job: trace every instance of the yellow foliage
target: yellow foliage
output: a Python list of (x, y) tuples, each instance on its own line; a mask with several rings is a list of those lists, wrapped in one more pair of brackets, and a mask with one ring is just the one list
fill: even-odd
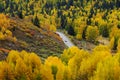
[(46, 59), (44, 63), (42, 63), (40, 58), (34, 53), (29, 53), (25, 51), (22, 51), (20, 52), (12, 50), (9, 54), (6, 61), (0, 61), (0, 80), (39, 80), (110, 80), (108, 79), (119, 80), (120, 78), (120, 58), (120, 54), (119, 52), (113, 56), (111, 55), (110, 50), (107, 46), (102, 45), (98, 45), (100, 46), (95, 47), (91, 53), (91, 54), (88, 52), (80, 49), (74, 46), (65, 50), (64, 51), (60, 58), (51, 56)]
[(110, 35), (110, 39), (113, 37), (120, 37), (120, 33), (119, 35), (120, 31), (116, 26), (114, 27), (113, 27), (111, 32)]
[(86, 26), (86, 21), (85, 23), (86, 19), (86, 18), (81, 16), (79, 17), (73, 21), (73, 23), (74, 29), (77, 35), (76, 36), (77, 39), (81, 40), (82, 38), (83, 32)]
[(72, 75), (73, 77), (72, 72), (69, 66), (65, 66), (63, 78), (63, 80), (72, 80)]
[(92, 42), (95, 41), (96, 41), (97, 36), (98, 38), (99, 32), (97, 26), (88, 26), (86, 33), (86, 38), (87, 40)]
[(69, 60), (76, 54), (80, 51), (78, 47), (72, 46), (74, 47), (68, 48), (70, 49), (65, 49), (62, 55), (61, 56), (62, 61), (66, 64), (68, 64)]
[(76, 37), (76, 39), (81, 40), (82, 40), (82, 34), (77, 34)]
[[(98, 63), (96, 71), (94, 72), (94, 76), (90, 78), (92, 79), (90, 80), (107, 80), (111, 79), (116, 80), (120, 80), (120, 75), (118, 74), (120, 74), (119, 70), (120, 70), (118, 59), (118, 57), (117, 59), (115, 55), (115, 57), (108, 56), (110, 57), (107, 57), (102, 61)], [(102, 73), (102, 74), (101, 75), (101, 73)]]
[(7, 61), (11, 64), (12, 62), (15, 66), (18, 58), (19, 59), (20, 58), (19, 53), (20, 52), (12, 50), (11, 52), (10, 50), (8, 57), (7, 56)]
[[(50, 16), (46, 14), (45, 15), (39, 14), (38, 17), (40, 20), (40, 24), (43, 29), (50, 31), (54, 31), (55, 33), (56, 29), (56, 26), (60, 25), (57, 23), (56, 25), (56, 18), (53, 14), (53, 16)], [(43, 17), (44, 16), (46, 17)], [(58, 20), (57, 19), (57, 21), (58, 21)]]
[[(13, 41), (12, 34), (13, 33), (9, 30), (10, 24), (10, 19), (5, 16), (4, 14), (0, 14), (0, 40), (4, 40), (7, 39)], [(14, 41), (15, 41), (15, 40), (14, 39)]]
[(9, 57), (8, 55), (7, 61), (11, 67), (12, 70), (15, 70), (15, 75), (17, 78), (18, 79), (24, 79), (28, 80), (32, 79), (35, 80), (36, 78), (40, 78), (41, 74), (40, 70), (41, 72), (41, 64), (42, 66), (40, 58), (34, 53), (28, 53), (25, 51), (20, 52), (12, 50), (11, 52), (10, 50)]
[(21, 58), (19, 58), (18, 60), (17, 58), (15, 69), (15, 78), (16, 76), (18, 80), (23, 79), (30, 80), (28, 79), (27, 78), (27, 67)]
[(1, 31), (0, 33), (0, 40), (4, 40), (5, 38), (5, 37)]
[(79, 77), (78, 72), (79, 74), (78, 70), (80, 69), (81, 63), (83, 59), (87, 59), (89, 57), (89, 53), (83, 50), (79, 50), (75, 55), (76, 56), (74, 56), (69, 60), (68, 67), (70, 67), (71, 72), (72, 76), (71, 75), (72, 80), (76, 80), (80, 78)]
[(113, 49), (114, 45), (114, 42), (115, 40), (113, 36), (110, 41), (109, 48), (112, 49)]
[(3, 61), (4, 62), (0, 62), (0, 80), (15, 80), (14, 77), (14, 73), (11, 68), (9, 64), (8, 63)]
[(4, 27), (6, 30), (10, 25), (10, 24), (9, 21), (11, 21), (7, 18), (6, 17), (4, 14), (0, 14), (0, 28)]
[(81, 65), (79, 71), (78, 70), (79, 79), (84, 79), (85, 80), (90, 78), (93, 74), (93, 73), (96, 69), (98, 63), (102, 61), (107, 57), (111, 56), (110, 52), (108, 51), (104, 51), (104, 46), (102, 47), (103, 46), (99, 46), (97, 47), (100, 48), (101, 47), (101, 51), (100, 49), (96, 49), (94, 50), (96, 51), (92, 51), (94, 52), (90, 55), (91, 56), (86, 59), (83, 59), (82, 63), (81, 61)]
[(55, 25), (50, 25), (50, 31), (56, 32), (56, 28)]
[(52, 72), (51, 67), (48, 67), (48, 65), (44, 65), (46, 64), (42, 65), (41, 76), (42, 80), (54, 80), (54, 78)]
[(12, 32), (10, 30), (6, 30), (5, 32), (7, 36), (12, 36)]
[(120, 52), (120, 40), (119, 38), (117, 49), (118, 52)]
[(103, 45), (99, 45), (93, 49), (93, 52), (100, 51), (105, 51), (103, 52), (107, 51), (110, 52), (110, 50), (108, 46)]
[(54, 77), (55, 80), (63, 80), (64, 70), (64, 65), (59, 58), (50, 56), (50, 57), (47, 58), (45, 62), (45, 66), (46, 65), (52, 69), (52, 73)]

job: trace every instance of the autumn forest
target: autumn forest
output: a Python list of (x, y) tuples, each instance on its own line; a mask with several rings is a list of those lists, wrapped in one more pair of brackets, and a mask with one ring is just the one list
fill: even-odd
[(0, 0), (0, 80), (120, 80), (120, 0)]

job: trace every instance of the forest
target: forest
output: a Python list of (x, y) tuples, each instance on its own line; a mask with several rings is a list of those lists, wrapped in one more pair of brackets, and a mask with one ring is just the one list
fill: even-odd
[[(0, 0), (0, 80), (120, 80), (120, 0)], [(59, 34), (55, 33), (58, 31), (66, 35), (74, 45), (74, 46), (69, 47), (63, 43), (67, 42), (69, 41), (63, 41)]]

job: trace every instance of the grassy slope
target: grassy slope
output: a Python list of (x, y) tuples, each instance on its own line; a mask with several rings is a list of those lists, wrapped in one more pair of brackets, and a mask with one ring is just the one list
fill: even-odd
[(11, 30), (13, 34), (13, 37), (14, 35), (17, 39), (17, 42), (12, 42), (8, 40), (0, 41), (0, 45), (1, 55), (0, 59), (4, 58), (3, 55), (3, 53), (7, 53), (8, 51), (14, 49), (12, 50), (17, 50), (22, 51), (20, 50), (25, 50), (29, 52), (34, 52), (36, 53), (43, 58), (45, 58), (49, 56), (50, 55), (55, 55), (59, 56), (62, 52), (64, 50), (65, 46), (60, 37), (56, 34), (50, 31), (47, 31), (39, 28), (35, 26), (31, 23), (31, 19), (29, 18), (25, 18), (24, 20), (22, 19), (17, 18), (13, 17), (15, 18), (11, 18), (12, 22), (11, 24), (12, 28), (14, 25), (14, 29), (11, 29)]

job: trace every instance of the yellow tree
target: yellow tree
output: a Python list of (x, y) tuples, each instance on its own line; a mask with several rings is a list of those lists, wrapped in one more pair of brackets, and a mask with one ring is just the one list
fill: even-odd
[(51, 68), (52, 72), (51, 74), (53, 74), (54, 80), (63, 80), (64, 79), (63, 74), (64, 76), (64, 65), (61, 60), (57, 57), (53, 57), (51, 56), (47, 58), (44, 65), (45, 65), (49, 68)]
[(96, 40), (97, 36), (98, 38), (99, 32), (97, 26), (88, 26), (87, 30), (86, 31), (86, 39), (91, 42), (97, 41)]
[(34, 53), (30, 53), (29, 57), (28, 58), (28, 62), (27, 66), (28, 66), (30, 71), (32, 74), (34, 80), (39, 79), (41, 79), (41, 72), (40, 72), (42, 68), (41, 67), (42, 63), (41, 62), (40, 57), (39, 57)]
[[(6, 36), (8, 36), (9, 34), (10, 33), (10, 37), (12, 33), (8, 30), (8, 27), (10, 27), (10, 20), (4, 14), (0, 14), (0, 40), (4, 40), (6, 38)], [(7, 34), (6, 34), (6, 30), (7, 30)], [(7, 34), (8, 34), (8, 35)], [(5, 35), (6, 35), (6, 36)]]
[(13, 71), (11, 67), (7, 62), (3, 61), (1, 62), (0, 63), (0, 80), (15, 80), (15, 76)]
[(41, 75), (42, 80), (54, 80), (54, 77), (52, 73), (51, 67), (49, 67), (49, 66), (44, 64), (43, 66), (42, 64)]
[(8, 56), (7, 59), (8, 62), (14, 69), (17, 62), (17, 58), (18, 60), (20, 58), (19, 53), (20, 52), (16, 51), (12, 50), (13, 51), (10, 51)]
[(4, 14), (0, 14), (0, 28), (2, 29), (3, 28), (8, 29), (6, 28), (10, 27), (10, 21)]
[(120, 33), (119, 35), (120, 31), (117, 27), (113, 27), (115, 28), (112, 28), (112, 30), (110, 34), (110, 38), (111, 42), (110, 40), (111, 49), (116, 50), (117, 50), (118, 42), (120, 38)]
[(73, 21), (73, 24), (76, 35), (76, 38), (80, 40), (82, 39), (83, 32), (86, 26), (86, 18), (81, 16), (77, 16), (79, 17)]
[(91, 77), (93, 76), (95, 69), (96, 71), (97, 64), (101, 61), (102, 61), (107, 57), (112, 56), (110, 53), (110, 52), (107, 46), (105, 46), (99, 45), (101, 46), (98, 46), (94, 49), (92, 53), (87, 59), (83, 59), (83, 61), (81, 63), (80, 69), (78, 71), (79, 78), (77, 79), (87, 80)]
[(71, 69), (69, 66), (65, 66), (63, 78), (63, 80), (72, 80), (72, 75), (73, 77)]
[(17, 80), (24, 79), (28, 80), (32, 79), (33, 80), (37, 80), (41, 79), (41, 68), (42, 64), (40, 58), (34, 53), (28, 53), (25, 51), (20, 52), (12, 50), (9, 54), (7, 60), (7, 61), (9, 64), (12, 70), (15, 71), (15, 77)]
[(16, 63), (15, 70), (15, 76), (17, 80), (22, 80), (20, 79), (26, 80), (30, 80), (28, 76), (27, 78), (27, 73), (28, 75), (27, 70), (27, 66), (26, 65), (20, 57), (19, 60), (18, 58)]
[(10, 19), (5, 16), (4, 14), (0, 14), (0, 40), (4, 40), (7, 39), (13, 41), (15, 41), (15, 39), (18, 40), (14, 37), (13, 39), (12, 34), (12, 33), (9, 29), (13, 27), (10, 27)]
[[(71, 73), (72, 74), (71, 79), (74, 80), (78, 80), (79, 78), (78, 71), (81, 65), (81, 63), (83, 59), (87, 59), (89, 57), (89, 53), (83, 50), (78, 50), (80, 51), (76, 51), (78, 52), (74, 55), (76, 56), (74, 56), (70, 59), (68, 63), (68, 67), (70, 67)], [(74, 52), (74, 51), (73, 50), (73, 52)], [(72, 53), (72, 52), (71, 51), (71, 53)]]
[(116, 80), (120, 80), (120, 74), (119, 76), (120, 72), (120, 68), (118, 60), (118, 55), (116, 55), (113, 57), (111, 56), (107, 57), (102, 61), (98, 63), (96, 71), (95, 70), (94, 75), (95, 76), (91, 77), (91, 80), (107, 80), (111, 79)]
[(112, 50), (114, 46), (114, 42), (115, 40), (113, 36), (110, 41), (109, 48)]
[(78, 47), (72, 46), (74, 47), (68, 48), (70, 49), (65, 49), (62, 55), (61, 56), (61, 60), (66, 64), (68, 64), (69, 60), (76, 54), (80, 51)]

